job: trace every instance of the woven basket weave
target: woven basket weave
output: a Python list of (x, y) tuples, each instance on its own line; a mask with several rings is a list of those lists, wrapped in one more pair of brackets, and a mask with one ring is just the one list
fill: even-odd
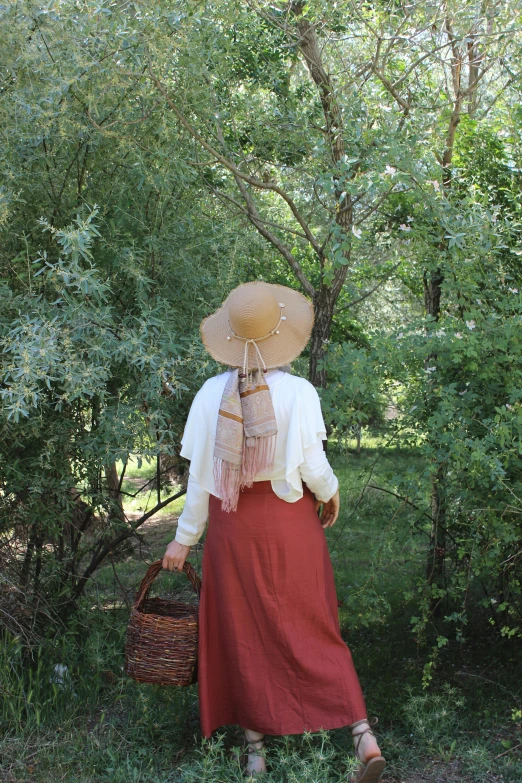
[[(141, 583), (132, 608), (127, 629), (125, 648), (125, 672), (138, 682), (184, 686), (197, 682), (198, 612), (198, 606), (174, 600), (148, 596), (153, 581), (162, 569), (162, 560), (158, 560), (150, 565)], [(199, 598), (201, 587), (200, 578), (190, 563), (185, 561), (183, 569)]]

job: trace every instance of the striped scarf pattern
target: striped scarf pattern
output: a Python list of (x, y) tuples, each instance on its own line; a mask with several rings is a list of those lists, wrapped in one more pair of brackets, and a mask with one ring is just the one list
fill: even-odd
[(271, 470), (274, 465), (277, 428), (270, 390), (262, 371), (258, 369), (249, 374), (250, 383), (239, 377), (239, 370), (235, 369), (231, 374), (225, 386), (219, 408), (214, 453), (214, 477), (217, 495), (222, 499), (221, 508), (225, 511), (236, 511), (240, 492), (243, 486), (251, 486), (256, 475)]

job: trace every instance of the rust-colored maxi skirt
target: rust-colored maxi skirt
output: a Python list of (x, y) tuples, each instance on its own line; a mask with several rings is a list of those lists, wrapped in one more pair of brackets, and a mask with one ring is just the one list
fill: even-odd
[(220, 498), (210, 495), (209, 520), (202, 562), (202, 587), (199, 610), (198, 680), (201, 729), (206, 738), (221, 725), (234, 724), (270, 735), (294, 734), (342, 727), (367, 717), (364, 700), (349, 649), (340, 636), (337, 599), (332, 566), (323, 529), (316, 511), (314, 495), (303, 483), (304, 497), (293, 503), (285, 502), (273, 492), (270, 481), (259, 481), (241, 491), (236, 512), (222, 512)]

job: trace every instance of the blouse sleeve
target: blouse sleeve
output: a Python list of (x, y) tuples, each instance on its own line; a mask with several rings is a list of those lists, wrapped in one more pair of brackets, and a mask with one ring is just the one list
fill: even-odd
[(304, 449), (304, 460), (299, 466), (301, 477), (320, 502), (326, 502), (330, 500), (338, 489), (339, 483), (326, 457), (321, 440), (317, 440), (314, 444)]
[(175, 540), (184, 545), (189, 546), (197, 544), (203, 533), (208, 516), (210, 493), (202, 487), (192, 474), (189, 473), (184, 509), (178, 520), (177, 531), (175, 536)]
[[(215, 387), (216, 378), (211, 378), (205, 382), (194, 397), (186, 422), (181, 441), (180, 456), (184, 457), (190, 461), (190, 473), (203, 489), (210, 493), (215, 494), (215, 486), (213, 474), (213, 455), (216, 423), (220, 400), (220, 396)], [(186, 503), (188, 503), (188, 487)]]
[[(322, 501), (333, 486), (334, 482), (330, 475), (316, 478), (316, 470), (320, 473), (324, 470), (323, 457), (320, 452), (315, 452), (316, 444), (322, 449), (322, 441), (326, 439), (326, 430), (319, 396), (315, 387), (306, 379), (294, 375), (287, 406), (288, 424), (285, 457), (285, 481), (277, 481), (277, 493), (282, 499), (291, 498), (289, 502), (294, 502), (303, 496), (302, 481), (306, 473), (313, 492), (317, 491)], [(306, 450), (311, 448), (319, 461), (317, 468), (312, 466), (315, 457)], [(326, 479), (327, 489), (323, 479)], [(312, 461), (308, 467), (308, 460)]]
[(202, 416), (202, 399), (204, 395), (204, 385), (198, 391), (194, 397), (189, 411), (181, 440), (181, 444), (180, 455), (192, 461), (197, 447), (198, 439), (202, 434), (201, 430)]
[(326, 440), (327, 434), (322, 412), (320, 399), (316, 388), (308, 381), (303, 379), (303, 383), (300, 392), (299, 414), (302, 449), (306, 449), (318, 441)]
[(190, 461), (190, 466), (184, 508), (179, 518), (175, 538), (180, 543), (187, 546), (196, 545), (204, 531), (208, 515), (210, 492), (214, 491), (211, 481), (208, 453), (212, 451), (209, 444), (210, 432), (208, 417), (213, 413), (208, 409), (211, 402), (209, 384), (207, 380), (194, 396), (186, 421), (181, 441), (180, 456), (184, 457)]
[(326, 429), (322, 412), (320, 399), (317, 390), (310, 382), (306, 381), (302, 389), (301, 412), (301, 432), (302, 450), (299, 471), (302, 479), (316, 496), (318, 500), (326, 502), (334, 495), (338, 487), (338, 481), (327, 459), (321, 442), (327, 438)]

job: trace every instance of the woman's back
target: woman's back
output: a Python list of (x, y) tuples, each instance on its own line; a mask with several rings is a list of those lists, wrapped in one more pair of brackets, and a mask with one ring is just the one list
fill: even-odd
[[(304, 450), (316, 443), (326, 439), (326, 431), (319, 398), (315, 387), (306, 379), (278, 369), (270, 369), (264, 376), (269, 387), (277, 425), (276, 449), (273, 468), (268, 472), (257, 475), (254, 480), (288, 481), (292, 486), (285, 490), (282, 486), (273, 487), (277, 494), (290, 502), (302, 496), (300, 476), (294, 472), (304, 460)], [(212, 494), (216, 494), (213, 472), (213, 456), (218, 412), (224, 388), (231, 372), (226, 371), (208, 379), (197, 393), (190, 411), (181, 443), (181, 455), (191, 460), (190, 473)]]
[[(255, 481), (271, 480), (272, 489), (277, 496), (291, 504), (303, 498), (303, 479), (319, 500), (329, 500), (338, 489), (338, 481), (324, 454), (322, 442), (327, 437), (319, 399), (316, 389), (308, 380), (277, 369), (271, 369), (264, 376), (269, 387), (277, 425), (276, 449), (273, 468), (269, 472), (257, 474)], [(208, 513), (209, 495), (221, 497), (217, 494), (214, 477), (214, 448), (218, 413), (222, 395), (231, 371), (226, 371), (208, 379), (196, 394), (191, 407), (181, 442), (180, 455), (190, 460), (190, 472), (184, 511), (179, 519), (176, 540), (187, 545), (195, 544), (203, 532)]]

